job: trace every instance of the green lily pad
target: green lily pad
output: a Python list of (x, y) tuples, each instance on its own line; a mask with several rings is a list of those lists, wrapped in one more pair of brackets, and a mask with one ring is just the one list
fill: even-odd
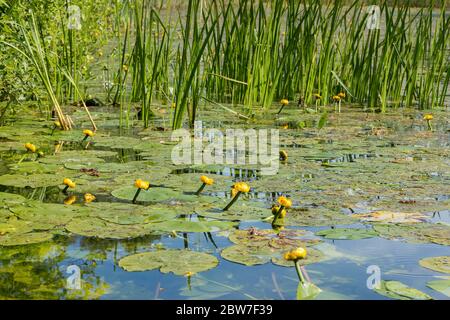
[(33, 228), (29, 222), (21, 220), (19, 220), (15, 217), (8, 218), (4, 223), (0, 223), (0, 235), (11, 234), (21, 234), (28, 233), (34, 230), (33, 229)]
[[(195, 209), (196, 213), (204, 217), (212, 218), (221, 220), (238, 221), (255, 221), (264, 220), (271, 217), (272, 215), (271, 209), (267, 208), (263, 206), (257, 206), (257, 204), (248, 202), (235, 203), (229, 210), (225, 211), (221, 210), (228, 204), (229, 200), (225, 201), (218, 201), (211, 204), (206, 207), (202, 207), (198, 206)], [(215, 208), (211, 208), (212, 205)]]
[(0, 176), (0, 185), (15, 187), (22, 188), (28, 187), (35, 188), (43, 187), (54, 186), (61, 184), (63, 180), (63, 176), (59, 176), (54, 174), (37, 174), (31, 175), (25, 176), (27, 175), (11, 174), (8, 174)]
[(86, 165), (97, 163), (102, 163), (106, 161), (102, 158), (112, 157), (116, 157), (117, 153), (112, 151), (98, 150), (70, 150), (68, 151), (62, 151), (54, 155), (50, 155), (40, 159), (39, 162), (50, 164), (59, 164), (80, 163)]
[(340, 213), (336, 211), (324, 208), (316, 208), (312, 209), (302, 208), (291, 208), (287, 210), (287, 214), (285, 220), (286, 225), (295, 226), (327, 226), (338, 225), (353, 224), (356, 220), (346, 215)]
[(447, 296), (448, 297), (450, 297), (450, 279), (448, 280), (436, 280), (427, 282), (427, 286), (432, 289), (441, 293)]
[(402, 239), (412, 243), (434, 243), (444, 245), (450, 245), (450, 227), (442, 224), (420, 223), (413, 224), (374, 224), (373, 227), (376, 232), (382, 237), (389, 239)]
[[(277, 264), (282, 264), (281, 260), (284, 253), (294, 248), (312, 246), (321, 242), (317, 239), (310, 239), (312, 234), (304, 230), (293, 230), (285, 229), (278, 233), (271, 229), (264, 230), (260, 230), (253, 228), (243, 230), (235, 230), (230, 234), (229, 239), (236, 244), (223, 250), (220, 255), (225, 259), (237, 263), (249, 266), (259, 264), (264, 264), (272, 261)], [(325, 258), (324, 256), (312, 249), (313, 253), (311, 259), (307, 262), (311, 263), (316, 262)]]
[(378, 235), (376, 232), (371, 229), (366, 229), (346, 228), (333, 228), (335, 229), (330, 229), (319, 231), (314, 234), (325, 237), (326, 239), (347, 240), (354, 240), (370, 238), (375, 237)]
[(90, 164), (80, 163), (64, 163), (64, 167), (71, 170), (94, 169), (99, 172), (104, 173), (119, 173), (134, 172), (138, 172), (146, 169), (150, 165), (144, 162), (134, 161), (135, 162), (119, 163), (94, 163)]
[(184, 232), (213, 232), (221, 230), (227, 230), (236, 226), (236, 224), (231, 222), (221, 221), (189, 221), (185, 219), (179, 219), (175, 220), (167, 221), (147, 225), (148, 229), (157, 231), (162, 232), (171, 232), (175, 231)]
[(218, 265), (218, 259), (215, 257), (206, 253), (186, 250), (161, 250), (159, 251), (139, 253), (122, 258), (119, 262), (119, 266), (123, 268), (124, 270), (133, 272), (138, 271), (144, 271), (158, 269), (163, 273), (168, 273), (172, 272), (176, 275), (181, 275), (192, 274), (212, 269)]
[(128, 239), (140, 237), (154, 233), (154, 231), (147, 228), (143, 225), (120, 225), (97, 218), (76, 218), (66, 225), (66, 228), (69, 232), (83, 236), (104, 239)]
[(86, 205), (90, 212), (90, 216), (97, 217), (116, 224), (142, 224), (152, 222), (160, 222), (173, 219), (180, 214), (185, 214), (183, 207), (177, 206), (160, 205), (144, 206), (121, 203), (94, 202)]
[(35, 232), (31, 233), (17, 233), (7, 234), (0, 237), (0, 246), (8, 246), (25, 245), (39, 243), (49, 241), (53, 238), (53, 234), (46, 232)]
[(137, 138), (130, 137), (124, 136), (109, 136), (111, 137), (104, 136), (100, 136), (95, 138), (95, 146), (106, 147), (114, 149), (128, 149), (132, 148), (142, 142), (142, 140)]
[(70, 206), (59, 204), (47, 203), (33, 202), (29, 201), (26, 205), (20, 206), (16, 206), (11, 209), (15, 215), (22, 219), (26, 221), (30, 221), (37, 222), (41, 224), (46, 224), (54, 226), (61, 226), (66, 224), (72, 219), (76, 217), (83, 216), (87, 216), (88, 212), (85, 207)]
[(27, 201), (27, 199), (21, 195), (3, 192), (0, 192), (0, 205), (2, 205), (7, 204), (5, 205), (12, 204), (21, 204)]
[(420, 260), (419, 263), (422, 267), (430, 269), (438, 272), (450, 274), (450, 256), (440, 256), (436, 257), (431, 257), (423, 259)]
[[(161, 202), (169, 200), (175, 200), (183, 202), (212, 202), (216, 199), (206, 196), (199, 196), (187, 194), (173, 190), (168, 188), (154, 187), (150, 187), (150, 189), (141, 191), (136, 201), (147, 202)], [(134, 186), (127, 186), (112, 191), (112, 195), (117, 198), (125, 200), (133, 200), (134, 197), (137, 190)]]
[(374, 290), (378, 293), (387, 297), (395, 299), (404, 300), (432, 300), (432, 297), (414, 288), (409, 287), (402, 283), (398, 281), (381, 281), (380, 288)]

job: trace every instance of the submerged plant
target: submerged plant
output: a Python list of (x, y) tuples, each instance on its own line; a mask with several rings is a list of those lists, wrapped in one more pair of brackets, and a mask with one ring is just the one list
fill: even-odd
[(76, 187), (76, 183), (71, 180), (72, 179), (66, 178), (63, 181), (63, 183), (65, 186), (62, 192), (65, 193), (67, 193), (67, 190), (70, 188), (74, 188)]
[(208, 178), (208, 177), (203, 175), (203, 176), (200, 177), (202, 184), (198, 190), (197, 189), (196, 195), (198, 195), (202, 192), (206, 185), (211, 185), (215, 182), (214, 181), (212, 178)]
[(136, 203), (137, 198), (139, 195), (142, 189), (144, 190), (148, 190), (150, 187), (150, 183), (141, 179), (137, 179), (134, 184), (137, 189), (137, 190), (133, 198), (132, 203)]
[(425, 114), (423, 118), (427, 123), (428, 126), (428, 130), (431, 131), (433, 130), (432, 127), (431, 121), (433, 120), (433, 115), (431, 114)]
[(250, 191), (250, 187), (247, 183), (243, 182), (239, 182), (235, 184), (232, 190), (232, 195), (233, 197), (229, 204), (223, 209), (223, 211), (227, 211), (237, 200), (239, 197), (241, 193), (247, 193)]

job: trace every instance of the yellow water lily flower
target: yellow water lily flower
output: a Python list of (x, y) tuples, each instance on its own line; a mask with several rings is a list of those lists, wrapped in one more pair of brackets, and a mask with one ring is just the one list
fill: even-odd
[(235, 184), (234, 189), (236, 189), (238, 192), (247, 193), (250, 191), (250, 187), (247, 183), (243, 182), (239, 182)]
[(289, 104), (289, 101), (287, 99), (283, 99), (279, 102), (284, 106), (285, 106)]
[(208, 177), (204, 175), (200, 177), (201, 182), (202, 182), (207, 185), (211, 185), (215, 182), (214, 181), (212, 178), (208, 178)]
[(93, 194), (87, 193), (84, 195), (84, 199), (86, 203), (90, 203), (94, 201), (95, 199), (96, 201), (96, 197)]
[(347, 96), (346, 95), (344, 92), (340, 92), (340, 94), (339, 92), (337, 96), (339, 96), (339, 98), (343, 99)]
[(232, 189), (232, 194), (233, 198), (223, 210), (223, 211), (227, 211), (237, 200), (239, 197), (241, 193), (247, 193), (250, 191), (250, 187), (247, 183), (243, 182), (239, 182), (235, 183)]
[(321, 100), (323, 98), (319, 95), (321, 94), (316, 94), (318, 93), (314, 94), (313, 93), (313, 97), (317, 100)]
[(27, 143), (24, 145), (27, 150), (33, 153), (35, 153), (37, 149), (37, 148), (34, 144), (30, 143)]
[(433, 115), (431, 114), (425, 114), (423, 118), (424, 120), (429, 121), (433, 120)]
[(83, 134), (87, 137), (92, 137), (96, 134), (94, 132), (88, 129), (84, 129), (86, 130), (83, 130)]
[(338, 102), (341, 100), (341, 97), (337, 95), (336, 95), (332, 97), (333, 101)]
[(285, 253), (283, 257), (284, 257), (285, 260), (290, 261), (296, 261), (301, 259), (305, 259), (307, 255), (307, 253), (306, 249), (300, 247), (298, 248)]
[(135, 179), (135, 184), (134, 184), (136, 188), (140, 189), (144, 189), (145, 190), (149, 189), (150, 185), (148, 181), (145, 181), (141, 179), (137, 179), (136, 181)]
[(60, 128), (61, 128), (61, 123), (59, 121), (55, 121), (54, 124), (55, 127)]
[(66, 188), (74, 188), (76, 187), (76, 183), (71, 180), (72, 179), (66, 178), (63, 180), (63, 184), (66, 185)]
[(289, 199), (283, 196), (280, 196), (278, 199), (278, 203), (282, 206), (286, 208), (290, 208), (292, 205), (292, 201)]
[(194, 275), (195, 275), (195, 273), (190, 271), (189, 271), (184, 274), (186, 277), (190, 277)]
[(68, 197), (64, 200), (64, 204), (67, 205), (71, 205), (76, 202), (77, 198), (75, 195), (72, 195)]
[(279, 153), (279, 159), (282, 161), (286, 161), (288, 159), (288, 155), (286, 151), (282, 150)]

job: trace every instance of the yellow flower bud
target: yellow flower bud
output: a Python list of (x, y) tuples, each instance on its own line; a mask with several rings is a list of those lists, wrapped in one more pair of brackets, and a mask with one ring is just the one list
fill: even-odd
[(72, 179), (66, 178), (63, 180), (63, 184), (69, 187), (70, 188), (75, 188), (76, 184), (76, 183), (71, 180)]
[(289, 104), (289, 101), (287, 99), (283, 99), (279, 102), (284, 106), (285, 106)]
[(212, 178), (208, 178), (208, 177), (203, 175), (203, 176), (200, 177), (201, 182), (202, 182), (207, 185), (211, 185), (215, 182), (214, 181)]
[(37, 148), (34, 144), (28, 143), (26, 143), (25, 146), (26, 149), (31, 152), (34, 153), (36, 152)]
[(88, 129), (84, 129), (86, 130), (83, 130), (83, 134), (86, 136), (92, 137), (96, 134), (94, 132)]
[(239, 182), (235, 184), (234, 189), (235, 189), (240, 192), (244, 193), (248, 193), (250, 191), (250, 187), (247, 183), (243, 182)]
[(433, 115), (431, 114), (425, 114), (423, 118), (424, 120), (429, 121), (433, 120)]
[(295, 249), (285, 253), (283, 257), (284, 257), (285, 260), (290, 261), (296, 261), (301, 259), (305, 259), (307, 255), (307, 253), (306, 249), (300, 247), (300, 248)]

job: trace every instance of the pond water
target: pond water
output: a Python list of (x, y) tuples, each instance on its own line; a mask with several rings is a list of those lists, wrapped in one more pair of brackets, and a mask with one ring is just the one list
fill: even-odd
[[(278, 124), (281, 148), (288, 153), (287, 161), (282, 162), (276, 175), (263, 176), (259, 165), (174, 165), (170, 159), (174, 143), (170, 141), (171, 132), (158, 130), (163, 124), (164, 110), (159, 110), (153, 127), (146, 129), (133, 119), (134, 130), (119, 129), (119, 114), (112, 108), (91, 109), (99, 129), (87, 147), (79, 142), (83, 139), (82, 129), (90, 127), (83, 110), (73, 109), (72, 117), (79, 126), (70, 132), (52, 131), (53, 121), (33, 121), (37, 115), (29, 109), (0, 129), (0, 299), (57, 299), (296, 299), (298, 280), (294, 266), (283, 266), (279, 259), (284, 252), (303, 243), (311, 255), (304, 268), (312, 282), (322, 290), (317, 299), (390, 299), (367, 286), (373, 267), (378, 268), (382, 281), (399, 281), (436, 299), (449, 299), (450, 274), (423, 267), (418, 261), (425, 258), (450, 255), (450, 131), (448, 110), (434, 111), (433, 131), (428, 131), (422, 112), (407, 109), (385, 114), (366, 113), (356, 106), (346, 106), (341, 114), (330, 113), (327, 125), (320, 130), (315, 127), (321, 115), (287, 108), (278, 116), (270, 114), (249, 123), (224, 113), (220, 129), (237, 128), (272, 128)], [(280, 195), (289, 196), (293, 201), (281, 228), (273, 232), (271, 207)], [(252, 190), (240, 198), (227, 215), (219, 209), (231, 200), (231, 186), (239, 181), (248, 182)], [(216, 126), (217, 109), (206, 106), (199, 116), (205, 128)], [(120, 259), (141, 252), (155, 252), (143, 272), (141, 264)], [(141, 192), (135, 205), (130, 202), (135, 193), (134, 181), (139, 178), (151, 181), (150, 190)], [(207, 175), (216, 181), (205, 188), (200, 198), (192, 194), (201, 186), (200, 175)], [(67, 286), (73, 275), (69, 266), (80, 270), (81, 290)], [(26, 154), (24, 146), (29, 141), (46, 154), (35, 160), (35, 154)], [(303, 129), (283, 129), (282, 124), (300, 121), (309, 124)], [(63, 194), (63, 178), (71, 178), (77, 185)], [(82, 200), (85, 193), (96, 195), (96, 201), (87, 204)], [(440, 290), (433, 290), (430, 281), (440, 281)], [(206, 255), (183, 256), (187, 251)], [(76, 201), (69, 205), (68, 196), (76, 196)]]

